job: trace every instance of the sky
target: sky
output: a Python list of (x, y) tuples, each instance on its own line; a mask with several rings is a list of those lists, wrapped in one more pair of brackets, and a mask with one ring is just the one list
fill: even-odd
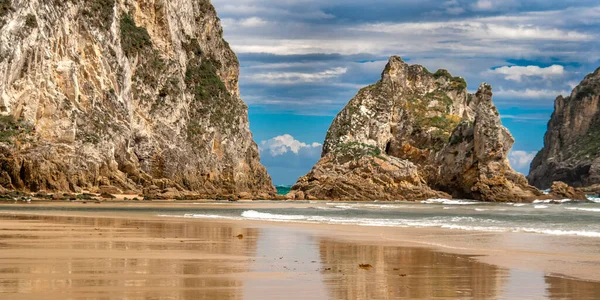
[(505, 0), (457, 0), (441, 1), (419, 0), (235, 0), (213, 0), (224, 29), (225, 37), (240, 60), (240, 89), (242, 98), (249, 106), (250, 127), (260, 150), (261, 159), (276, 185), (294, 184), (298, 178), (306, 174), (319, 159), (324, 138), (333, 118), (362, 87), (377, 82), (390, 55), (399, 55), (410, 64), (421, 64), (433, 71), (442, 68), (467, 79), (469, 91), (474, 92), (483, 81), (493, 85), (494, 101), (500, 112), (503, 123), (515, 137), (515, 144), (509, 156), (512, 167), (526, 175), (535, 153), (543, 147), (543, 138), (557, 95), (568, 95), (583, 78), (600, 66), (600, 2), (583, 0), (535, 0), (527, 1)]

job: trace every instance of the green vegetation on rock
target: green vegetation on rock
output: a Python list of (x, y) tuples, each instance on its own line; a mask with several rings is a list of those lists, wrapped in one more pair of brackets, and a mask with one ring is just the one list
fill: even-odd
[(590, 157), (592, 158), (600, 156), (600, 128), (592, 126), (585, 135), (581, 136), (578, 140), (574, 146), (574, 153), (573, 157), (577, 158), (581, 158)]
[(151, 47), (152, 43), (151, 39), (146, 28), (137, 26), (134, 19), (128, 14), (123, 14), (120, 20), (120, 25), (121, 45), (124, 52), (128, 57), (131, 57), (138, 53), (147, 47)]
[(113, 19), (114, 13), (115, 0), (86, 0), (86, 6), (83, 10), (82, 15), (92, 21), (91, 24), (95, 25), (96, 27), (101, 28), (106, 30), (110, 28)]
[(337, 157), (349, 157), (353, 160), (357, 160), (365, 156), (373, 157), (377, 157), (381, 159), (385, 160), (385, 158), (381, 156), (382, 152), (381, 149), (375, 146), (357, 142), (350, 142), (344, 143), (338, 145), (333, 149), (332, 154)]
[(26, 17), (25, 26), (29, 28), (36, 28), (37, 26), (37, 20), (35, 16), (36, 15), (28, 14)]
[(192, 139), (203, 131), (199, 120), (207, 120), (212, 124), (221, 124), (220, 128), (227, 130), (234, 131), (238, 131), (236, 116), (240, 116), (242, 107), (233, 98), (220, 78), (217, 73), (217, 69), (220, 65), (216, 60), (204, 54), (197, 39), (191, 39), (189, 43), (185, 43), (183, 47), (186, 51), (189, 57), (184, 80), (188, 91), (195, 97), (191, 104), (191, 113), (187, 131), (188, 135), (188, 139)]
[(0, 0), (0, 27), (2, 27), (5, 23), (5, 21), (3, 19), (6, 14), (7, 14), (14, 9), (11, 6), (10, 0)]
[(15, 120), (14, 116), (8, 115), (9, 116), (0, 115), (0, 143), (13, 144), (14, 138), (22, 134), (30, 135), (33, 131), (33, 127), (22, 120)]
[(436, 79), (443, 78), (441, 77), (445, 78), (451, 82), (451, 85), (453, 89), (465, 89), (467, 88), (467, 84), (464, 78), (460, 77), (453, 77), (448, 71), (444, 69), (440, 69), (433, 74), (433, 77)]
[(596, 88), (595, 88), (592, 86), (584, 86), (584, 87), (578, 90), (576, 95), (575, 96), (575, 100), (579, 101), (580, 100), (596, 95)]
[(13, 10), (10, 0), (0, 0), (0, 17), (4, 17), (9, 12)]

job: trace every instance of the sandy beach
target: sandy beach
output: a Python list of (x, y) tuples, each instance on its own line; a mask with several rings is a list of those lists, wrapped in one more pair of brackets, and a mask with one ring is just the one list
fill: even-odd
[[(544, 299), (588, 299), (600, 295), (600, 279), (596, 271), (600, 259), (597, 238), (547, 236), (532, 234), (472, 232), (426, 228), (384, 228), (357, 226), (187, 219), (160, 217), (153, 213), (144, 213), (175, 205), (171, 203), (38, 203), (26, 205), (2, 204), (0, 208), (0, 299), (298, 299), (429, 299), (433, 298)], [(273, 205), (306, 205), (302, 204), (205, 204), (177, 203), (181, 206), (197, 206), (269, 207)], [(135, 206), (139, 212), (131, 213), (121, 208)], [(86, 211), (78, 211), (71, 208), (87, 206)]]

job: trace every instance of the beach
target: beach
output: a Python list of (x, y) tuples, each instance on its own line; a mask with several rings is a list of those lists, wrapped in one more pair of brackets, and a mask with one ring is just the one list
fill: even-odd
[(322, 204), (308, 203), (196, 203), (156, 202), (130, 203), (59, 202), (23, 204), (8, 203), (0, 205), (0, 298), (5, 299), (348, 299), (429, 299), (433, 298), (546, 299), (583, 299), (600, 295), (600, 278), (596, 270), (600, 262), (600, 238), (571, 235), (560, 236), (536, 233), (469, 231), (460, 229), (347, 225), (199, 217), (179, 213), (193, 211), (206, 215), (206, 211), (240, 210), (265, 211), (277, 209), (308, 209)]

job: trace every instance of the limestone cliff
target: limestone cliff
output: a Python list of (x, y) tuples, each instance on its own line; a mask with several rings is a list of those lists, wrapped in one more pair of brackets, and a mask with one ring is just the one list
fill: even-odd
[(556, 98), (555, 109), (548, 124), (548, 128), (544, 140), (544, 147), (536, 156), (531, 165), (530, 172), (528, 178), (530, 183), (540, 188), (549, 188), (553, 181), (562, 181), (576, 187), (591, 187), (595, 185), (600, 193), (600, 67), (594, 72), (586, 76), (584, 80), (573, 90), (570, 96), (566, 97), (560, 96)]
[(361, 90), (335, 118), (327, 134), (321, 159), (314, 168), (293, 187), (290, 197), (316, 199), (365, 200), (369, 199), (390, 200), (415, 200), (434, 197), (446, 197), (452, 196), (490, 201), (522, 201), (531, 200), (542, 195), (540, 191), (528, 185), (525, 177), (512, 170), (506, 157), (515, 140), (501, 124), (499, 115), (491, 100), (491, 87), (483, 83), (475, 95), (468, 94), (466, 81), (459, 77), (453, 77), (446, 69), (431, 73), (422, 66), (405, 64), (399, 57), (391, 57), (379, 82)]
[(0, 187), (27, 191), (77, 191), (105, 186), (154, 194), (163, 189), (181, 192), (190, 191), (207, 197), (244, 195), (273, 194), (274, 189), (264, 167), (260, 164), (258, 150), (249, 130), (246, 105), (240, 100), (238, 86), (239, 62), (223, 37), (220, 22), (210, 0), (0, 0), (0, 128)]

